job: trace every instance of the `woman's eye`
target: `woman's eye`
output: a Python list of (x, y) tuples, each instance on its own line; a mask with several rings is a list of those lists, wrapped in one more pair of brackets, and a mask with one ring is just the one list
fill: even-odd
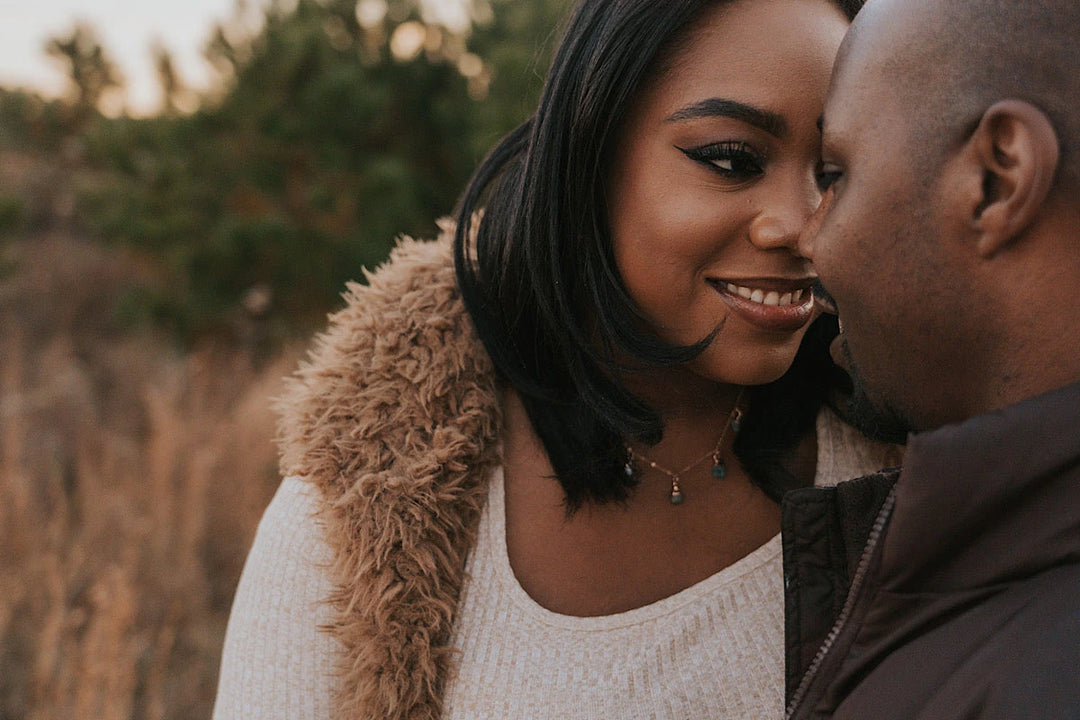
[(817, 184), (821, 193), (826, 191), (841, 177), (842, 172), (838, 166), (830, 163), (822, 163), (819, 167), (816, 173)]
[(762, 174), (764, 170), (765, 156), (746, 143), (742, 142), (720, 142), (693, 148), (675, 147), (696, 162), (707, 166), (728, 177), (743, 179)]

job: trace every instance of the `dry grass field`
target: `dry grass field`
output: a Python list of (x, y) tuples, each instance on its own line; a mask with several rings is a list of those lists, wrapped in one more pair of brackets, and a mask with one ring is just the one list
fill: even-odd
[(270, 403), (295, 360), (286, 356), (258, 363), (241, 352), (205, 348), (182, 354), (162, 338), (118, 324), (113, 309), (133, 280), (151, 281), (139, 264), (120, 253), (59, 234), (6, 243), (0, 262), (0, 720), (44, 719), (161, 720), (209, 718), (230, 600), (255, 526), (278, 481)]

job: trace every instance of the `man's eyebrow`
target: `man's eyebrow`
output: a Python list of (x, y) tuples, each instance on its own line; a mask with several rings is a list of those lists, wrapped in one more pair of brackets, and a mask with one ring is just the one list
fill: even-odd
[(781, 115), (733, 100), (718, 98), (711, 98), (690, 105), (675, 112), (666, 118), (664, 122), (674, 122), (693, 119), (713, 117), (726, 117), (741, 121), (757, 127), (778, 138), (782, 137), (788, 133), (787, 123)]

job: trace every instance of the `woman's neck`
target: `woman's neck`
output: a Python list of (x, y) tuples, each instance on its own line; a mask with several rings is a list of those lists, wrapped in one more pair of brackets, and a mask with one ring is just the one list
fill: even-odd
[[(648, 446), (631, 440), (630, 446), (638, 456), (674, 472), (711, 452), (718, 453), (720, 457), (731, 457), (735, 434), (730, 427), (736, 405), (745, 410), (745, 390), (739, 386), (710, 382), (699, 376), (673, 369), (651, 374), (647, 379), (642, 377), (623, 379), (628, 388), (655, 410), (663, 422), (663, 435), (658, 443)], [(708, 473), (713, 464), (703, 463), (701, 472)]]
[(652, 369), (648, 374), (627, 374), (620, 378), (624, 386), (659, 414), (666, 427), (684, 425), (712, 424), (716, 421), (723, 421), (741, 395), (745, 401), (744, 386), (714, 382), (681, 368)]

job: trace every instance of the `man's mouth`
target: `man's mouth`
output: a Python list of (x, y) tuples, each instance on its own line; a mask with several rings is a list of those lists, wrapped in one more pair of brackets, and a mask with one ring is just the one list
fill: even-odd
[(836, 304), (830, 293), (825, 289), (820, 279), (816, 279), (812, 288), (812, 290), (815, 300), (822, 311), (834, 315), (838, 315)]
[(830, 345), (830, 354), (835, 364), (846, 371), (850, 372), (847, 344), (846, 337), (843, 332), (842, 324), (838, 334), (832, 341)]

